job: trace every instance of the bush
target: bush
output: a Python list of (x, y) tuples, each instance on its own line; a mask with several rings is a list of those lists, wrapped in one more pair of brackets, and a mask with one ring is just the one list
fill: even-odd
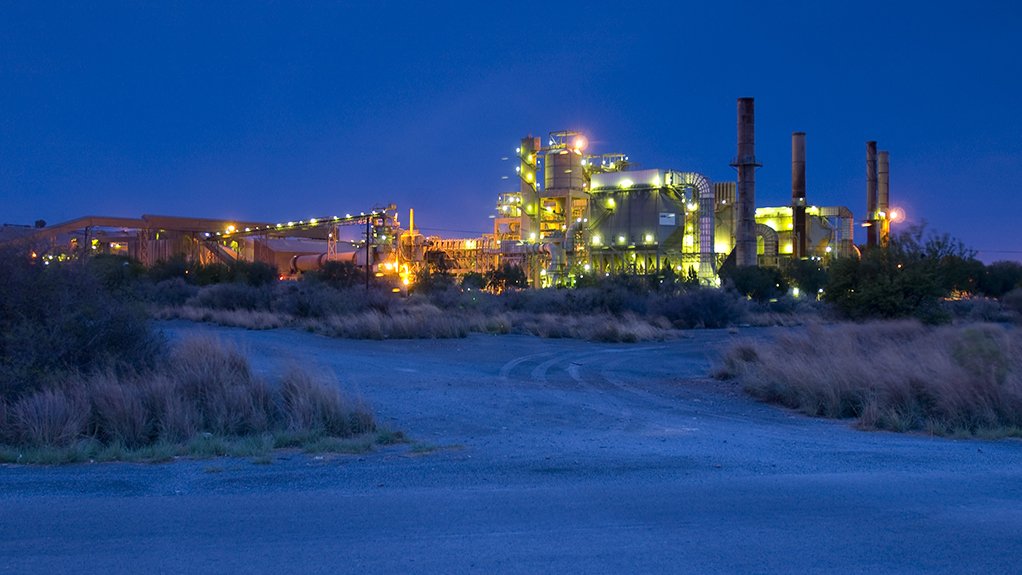
[(199, 288), (188, 283), (182, 278), (177, 277), (169, 279), (163, 280), (155, 284), (149, 293), (149, 301), (158, 305), (178, 306), (183, 305), (190, 299), (194, 297), (199, 292)]
[(650, 305), (651, 313), (661, 315), (671, 322), (675, 327), (684, 329), (695, 328), (720, 328), (729, 326), (742, 320), (745, 314), (743, 303), (734, 292), (712, 288), (693, 288), (676, 296), (657, 299)]
[(12, 399), (39, 389), (47, 380), (62, 378), (64, 374), (81, 372), (86, 375), (107, 369), (122, 369), (126, 366), (143, 369), (154, 365), (160, 354), (163, 339), (151, 329), (142, 308), (115, 298), (96, 276), (93, 269), (76, 262), (41, 265), (14, 252), (0, 253), (0, 275), (6, 279), (0, 285), (0, 396)]
[(237, 283), (222, 283), (204, 287), (193, 297), (187, 301), (187, 305), (224, 310), (270, 310), (273, 296), (272, 288), (267, 286), (258, 287)]

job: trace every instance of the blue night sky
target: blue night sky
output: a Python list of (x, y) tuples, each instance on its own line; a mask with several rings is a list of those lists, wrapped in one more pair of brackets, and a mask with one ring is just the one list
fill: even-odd
[(358, 211), (391, 202), (416, 210), (416, 226), (455, 237), (488, 231), (496, 194), (515, 189), (513, 152), (521, 136), (571, 128), (589, 134), (593, 152), (624, 152), (641, 166), (697, 171), (715, 180), (734, 180), (736, 97), (755, 96), (757, 120), (757, 205), (782, 205), (790, 202), (790, 132), (807, 131), (808, 201), (818, 205), (847, 205), (861, 219), (865, 199), (865, 141), (874, 139), (891, 154), (891, 199), (915, 221), (960, 238), (986, 261), (1022, 258), (1022, 193), (1022, 41), (1017, 30), (1022, 10), (1010, 2), (792, 2), (610, 3), (531, 2), (185, 3), (1, 2), (0, 7), (0, 221), (8, 223), (57, 222), (88, 214), (136, 216), (144, 213), (275, 221)]

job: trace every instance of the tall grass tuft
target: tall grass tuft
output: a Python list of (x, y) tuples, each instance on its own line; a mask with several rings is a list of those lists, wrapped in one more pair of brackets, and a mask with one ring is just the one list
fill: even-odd
[(289, 432), (309, 432), (341, 437), (375, 431), (375, 426), (371, 413), (362, 406), (349, 406), (337, 389), (315, 379), (309, 373), (299, 369), (293, 369), (286, 374), (281, 383), (282, 410)]
[(170, 359), (170, 370), (180, 392), (198, 411), (202, 428), (208, 432), (225, 435), (241, 435), (262, 433), (268, 430), (275, 417), (273, 412), (275, 408), (268, 388), (265, 383), (253, 377), (246, 358), (236, 347), (209, 337), (198, 337), (182, 342), (172, 353)]
[(17, 401), (12, 408), (13, 433), (18, 443), (29, 445), (68, 446), (82, 436), (86, 430), (90, 412), (88, 402), (80, 394), (70, 390), (49, 389), (36, 392)]
[(721, 378), (736, 378), (750, 394), (764, 401), (778, 403), (815, 416), (858, 419), (858, 425), (864, 429), (915, 430), (944, 435), (1017, 435), (1022, 427), (1022, 335), (993, 323), (934, 328), (907, 321), (893, 322), (829, 326), (811, 326), (804, 331), (785, 333), (771, 340), (739, 340), (728, 349), (715, 373)]

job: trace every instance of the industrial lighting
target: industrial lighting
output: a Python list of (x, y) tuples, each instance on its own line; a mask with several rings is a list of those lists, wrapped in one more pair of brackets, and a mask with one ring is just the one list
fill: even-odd
[(587, 147), (587, 139), (583, 136), (578, 136), (574, 141), (574, 151), (579, 152)]
[(687, 209), (691, 212), (693, 212), (697, 210), (698, 206), (699, 205), (695, 202), (689, 202), (687, 205)]
[(618, 236), (617, 240), (619, 244), (624, 244), (626, 240), (626, 239), (623, 235), (619, 235), (621, 236)]
[(830, 246), (826, 246), (825, 251), (827, 253), (831, 253), (833, 248)]
[(624, 179), (620, 181), (619, 186), (624, 189), (630, 188), (634, 183), (632, 180), (628, 179)]
[(647, 234), (646, 233), (645, 238), (646, 243), (653, 243), (654, 239), (654, 238), (653, 234)]
[(601, 243), (601, 237), (598, 235), (593, 235), (591, 239), (591, 243), (595, 246), (599, 246)]

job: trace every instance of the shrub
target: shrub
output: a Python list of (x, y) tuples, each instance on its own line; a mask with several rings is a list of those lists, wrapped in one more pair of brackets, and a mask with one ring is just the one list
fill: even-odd
[(653, 300), (650, 306), (651, 313), (663, 316), (676, 327), (685, 329), (692, 328), (723, 328), (738, 322), (744, 317), (744, 303), (736, 297), (734, 292), (712, 288), (693, 288), (672, 297), (666, 297)]
[(0, 253), (0, 275), (6, 279), (0, 285), (0, 396), (13, 398), (40, 388), (47, 380), (75, 372), (89, 374), (109, 368), (128, 366), (143, 368), (154, 365), (160, 354), (163, 339), (150, 328), (142, 308), (118, 300), (106, 289), (89, 268), (77, 262), (57, 263), (48, 266), (40, 265), (15, 253)]
[(272, 297), (272, 289), (266, 286), (258, 287), (237, 283), (222, 283), (206, 286), (187, 302), (188, 305), (225, 310), (270, 310)]
[(175, 306), (184, 305), (187, 301), (198, 293), (199, 288), (188, 283), (183, 279), (179, 277), (175, 277), (169, 279), (163, 280), (155, 284), (149, 294), (149, 301), (158, 305), (164, 305)]
[(356, 294), (351, 290), (339, 291), (319, 282), (298, 281), (300, 282), (287, 282), (279, 285), (270, 306), (273, 311), (287, 314), (299, 318), (319, 318), (342, 313), (355, 311), (364, 305), (364, 290)]

